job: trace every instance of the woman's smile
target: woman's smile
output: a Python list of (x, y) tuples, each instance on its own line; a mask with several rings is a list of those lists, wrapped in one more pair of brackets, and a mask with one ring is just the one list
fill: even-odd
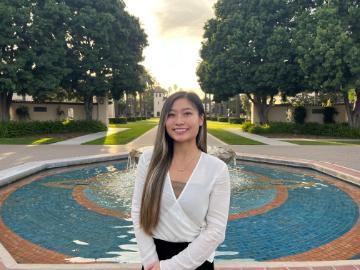
[(177, 134), (181, 134), (179, 135), (186, 133), (184, 132), (188, 131), (188, 128), (174, 128), (173, 131)]

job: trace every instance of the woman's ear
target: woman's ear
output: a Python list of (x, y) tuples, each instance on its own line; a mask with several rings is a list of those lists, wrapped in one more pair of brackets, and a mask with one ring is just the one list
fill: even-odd
[(203, 125), (204, 117), (203, 115), (199, 115), (199, 119), (200, 117), (199, 122), (199, 126), (202, 126)]

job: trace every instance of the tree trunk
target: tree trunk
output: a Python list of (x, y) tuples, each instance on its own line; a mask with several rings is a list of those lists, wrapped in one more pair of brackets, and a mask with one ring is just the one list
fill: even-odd
[(240, 95), (238, 94), (236, 95), (235, 96), (235, 117), (238, 117), (239, 119), (240, 115), (240, 110), (241, 112), (240, 103)]
[(257, 96), (251, 97), (251, 95), (249, 94), (247, 94), (248, 98), (253, 102), (254, 106), (254, 107), (258, 113), (259, 121), (261, 125), (268, 123), (268, 113), (270, 108), (273, 103), (273, 96), (270, 97), (270, 101), (268, 105), (267, 102), (267, 97), (265, 96)]
[(350, 104), (348, 97), (348, 93), (346, 92), (343, 93), (344, 100), (346, 112), (347, 114), (349, 126), (353, 128), (360, 128), (360, 89), (355, 89), (356, 97), (355, 103), (353, 104), (354, 105)]
[(143, 116), (143, 106), (144, 108), (143, 103), (142, 93), (140, 91), (139, 95), (139, 99), (140, 111), (140, 116)]
[(129, 117), (129, 108), (128, 95), (129, 94), (125, 93), (125, 104), (124, 115), (127, 117)]
[(210, 93), (208, 94), (209, 98), (209, 115), (212, 115), (212, 111), (211, 102), (211, 94)]
[(9, 92), (0, 92), (0, 99), (1, 117), (1, 121), (4, 122), (10, 121), (10, 107), (12, 102), (13, 92), (11, 91)]
[(135, 117), (136, 117), (137, 104), (136, 99), (136, 94), (133, 94), (132, 97), (132, 116)]
[(93, 103), (93, 96), (91, 95), (89, 96), (84, 96), (84, 101), (85, 115), (85, 119), (88, 120), (92, 120)]
[(114, 98), (114, 113), (116, 118), (120, 116), (120, 115), (119, 100), (115, 100)]

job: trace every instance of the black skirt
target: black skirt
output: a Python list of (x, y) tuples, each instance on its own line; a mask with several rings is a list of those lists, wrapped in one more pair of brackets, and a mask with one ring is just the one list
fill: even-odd
[[(186, 248), (189, 244), (188, 242), (170, 242), (154, 238), (153, 237), (156, 248), (156, 249), (159, 259), (160, 260), (164, 260), (169, 259), (176, 255)], [(214, 270), (214, 264), (213, 262), (205, 261), (202, 265), (195, 269), (196, 270)], [(145, 268), (143, 267), (142, 266), (142, 270)]]

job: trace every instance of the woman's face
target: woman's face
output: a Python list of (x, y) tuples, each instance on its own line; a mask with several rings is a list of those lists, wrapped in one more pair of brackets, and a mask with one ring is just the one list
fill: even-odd
[(194, 105), (186, 98), (179, 98), (173, 103), (172, 107), (167, 116), (165, 124), (167, 133), (175, 142), (179, 143), (195, 141), (199, 130), (199, 126), (203, 124), (203, 116), (200, 116), (198, 111)]

